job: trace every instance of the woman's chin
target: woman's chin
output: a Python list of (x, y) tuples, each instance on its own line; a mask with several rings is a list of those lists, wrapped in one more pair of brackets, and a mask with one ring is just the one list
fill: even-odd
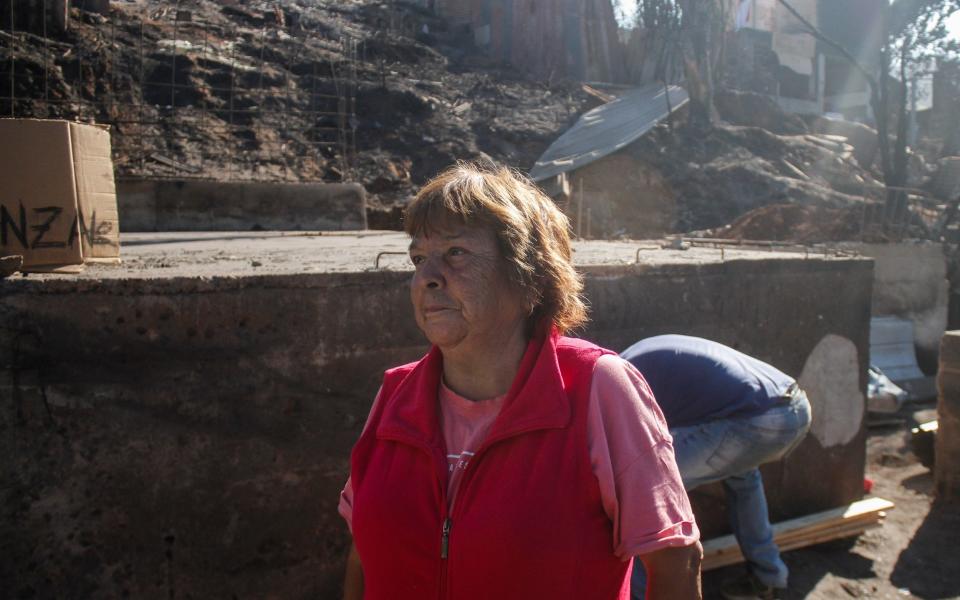
[(429, 327), (421, 329), (431, 344), (437, 346), (442, 350), (454, 348), (463, 341), (466, 336), (464, 332), (444, 328), (434, 327)]

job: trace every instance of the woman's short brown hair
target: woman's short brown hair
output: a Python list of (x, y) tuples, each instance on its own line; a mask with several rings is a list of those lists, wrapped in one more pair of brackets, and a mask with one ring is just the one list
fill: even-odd
[(404, 230), (412, 237), (440, 228), (451, 220), (470, 226), (476, 225), (490, 227), (496, 235), (501, 252), (510, 268), (508, 276), (521, 290), (532, 309), (528, 325), (530, 331), (551, 322), (562, 333), (587, 323), (587, 311), (582, 295), (583, 285), (582, 278), (572, 266), (568, 219), (549, 198), (524, 176), (515, 171), (498, 165), (461, 162), (444, 171), (426, 184), (406, 209), (404, 217)]

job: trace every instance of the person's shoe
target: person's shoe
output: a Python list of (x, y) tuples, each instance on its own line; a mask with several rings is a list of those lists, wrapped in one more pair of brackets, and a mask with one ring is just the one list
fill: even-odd
[(751, 573), (747, 574), (723, 584), (720, 591), (722, 596), (725, 600), (772, 600), (780, 598), (782, 589), (773, 587), (765, 584), (759, 580), (756, 576)]

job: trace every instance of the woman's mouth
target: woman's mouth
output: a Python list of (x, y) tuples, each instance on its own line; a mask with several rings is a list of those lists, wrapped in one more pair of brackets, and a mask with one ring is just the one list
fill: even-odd
[(443, 306), (426, 306), (423, 311), (425, 315), (434, 315), (446, 311), (453, 310), (452, 308)]

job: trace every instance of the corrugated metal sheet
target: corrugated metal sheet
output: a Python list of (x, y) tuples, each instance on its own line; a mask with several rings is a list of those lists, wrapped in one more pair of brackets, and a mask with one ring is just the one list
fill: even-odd
[[(581, 167), (622, 148), (642, 136), (668, 115), (667, 92), (661, 84), (651, 84), (630, 91), (613, 101), (598, 107), (582, 115), (576, 124), (557, 139), (536, 162), (529, 175), (535, 182)], [(689, 100), (686, 92), (681, 86), (669, 86), (669, 106), (674, 111)]]

